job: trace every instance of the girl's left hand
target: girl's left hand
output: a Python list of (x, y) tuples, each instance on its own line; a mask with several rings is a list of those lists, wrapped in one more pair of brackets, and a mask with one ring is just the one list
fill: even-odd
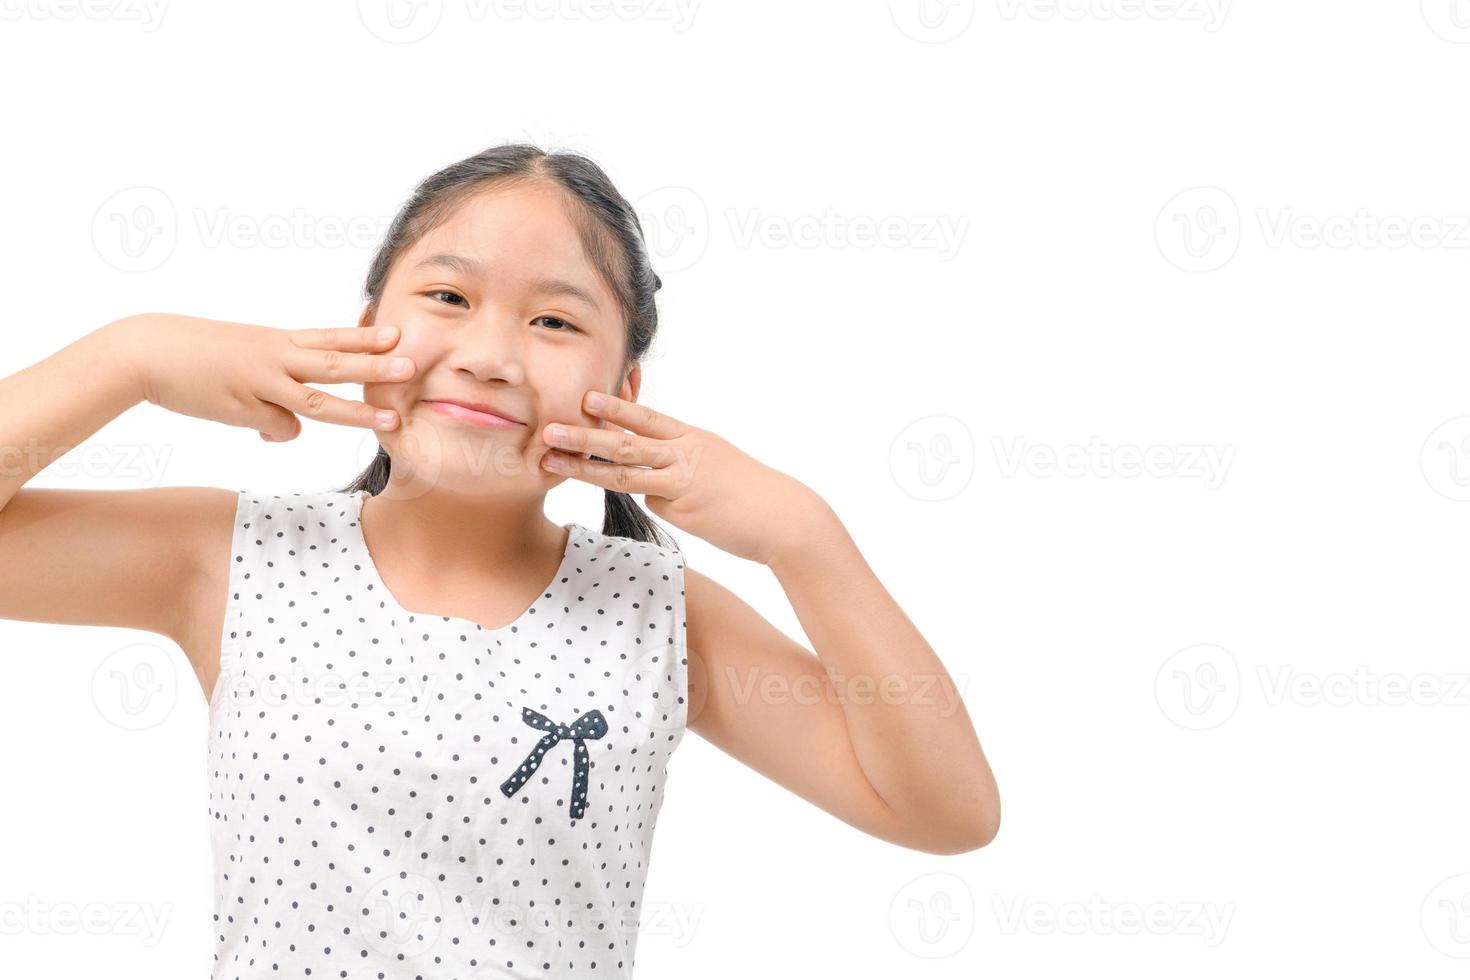
[[(646, 506), (653, 514), (731, 554), (765, 564), (790, 547), (799, 547), (806, 517), (824, 511), (826, 502), (804, 484), (755, 460), (719, 436), (641, 405), (603, 392), (589, 391), (584, 398), (584, 412), (611, 423), (606, 429), (551, 422), (542, 432), (549, 449), (540, 464), (549, 471), (619, 492), (644, 494)], [(611, 462), (585, 459), (581, 453), (599, 456)]]

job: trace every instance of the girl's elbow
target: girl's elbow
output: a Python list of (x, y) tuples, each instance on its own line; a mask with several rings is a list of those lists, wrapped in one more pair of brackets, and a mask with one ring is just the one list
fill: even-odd
[(1000, 803), (998, 795), (993, 795), (990, 799), (969, 809), (963, 819), (954, 821), (940, 833), (932, 828), (919, 849), (927, 853), (939, 855), (955, 855), (972, 852), (990, 844), (998, 834), (1000, 823)]

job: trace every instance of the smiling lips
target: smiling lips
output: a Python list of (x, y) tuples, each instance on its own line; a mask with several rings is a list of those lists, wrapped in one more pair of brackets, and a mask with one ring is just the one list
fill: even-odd
[(446, 400), (425, 400), (433, 409), (443, 415), (471, 424), (489, 428), (517, 428), (526, 424), (521, 421), (497, 412), (482, 403), (471, 403)]

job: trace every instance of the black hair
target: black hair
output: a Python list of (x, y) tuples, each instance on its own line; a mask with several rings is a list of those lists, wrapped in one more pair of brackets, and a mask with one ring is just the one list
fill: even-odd
[[(616, 296), (626, 325), (624, 363), (641, 360), (650, 348), (659, 324), (654, 294), (663, 284), (651, 267), (644, 237), (636, 212), (597, 164), (579, 153), (547, 151), (528, 143), (508, 143), (486, 149), (422, 180), (392, 222), (372, 262), (363, 288), (370, 319), (374, 322), (389, 272), (396, 259), (428, 232), (446, 220), (463, 200), (492, 186), (527, 181), (550, 181), (567, 193), (569, 212), (589, 259)], [(603, 535), (624, 537), (676, 548), (672, 537), (628, 494), (605, 488)], [(387, 486), (392, 458), (381, 444), (375, 457), (362, 473), (341, 492), (354, 493), (363, 489), (375, 496)]]

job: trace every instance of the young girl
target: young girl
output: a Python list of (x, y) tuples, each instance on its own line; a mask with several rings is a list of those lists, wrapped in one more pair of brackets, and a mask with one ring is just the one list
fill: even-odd
[[(831, 507), (806, 485), (755, 460), (718, 435), (639, 401), (640, 363), (656, 334), (658, 286), (635, 213), (597, 165), (580, 156), (506, 144), (457, 163), (424, 180), (396, 218), (369, 272), (357, 327), (291, 330), (154, 313), (118, 319), (0, 383), (0, 445), (72, 448), (139, 401), (287, 440), (300, 434), (299, 417), (375, 429), (381, 446), (371, 466), (342, 491), (278, 492), (187, 487), (115, 491), (21, 489), (51, 459), (8, 452), (0, 492), (0, 617), (138, 628), (170, 637), (186, 652), (209, 699), (209, 760), (215, 876), (215, 979), (631, 975), (642, 893), (668, 762), (686, 727), (846, 823), (899, 846), (950, 855), (986, 845), (999, 826), (998, 790), (973, 728), (938, 657), (875, 577)], [(634, 501), (637, 492), (660, 519), (775, 573), (816, 650), (813, 655), (716, 582), (685, 566), (682, 552)], [(568, 477), (605, 488), (602, 528), (552, 524), (542, 512), (546, 492)], [(331, 396), (307, 383), (362, 383), (363, 403)]]

